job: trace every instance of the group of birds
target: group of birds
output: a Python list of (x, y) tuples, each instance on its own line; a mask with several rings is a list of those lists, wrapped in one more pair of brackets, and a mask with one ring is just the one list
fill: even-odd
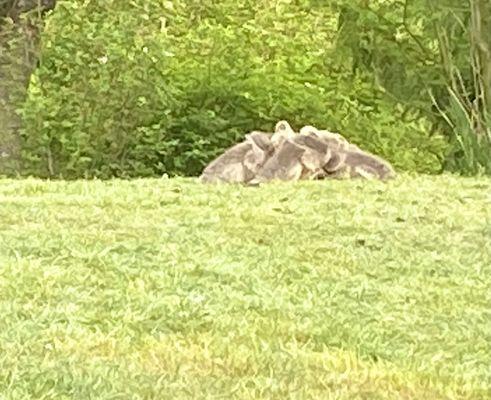
[(240, 183), (250, 185), (255, 185), (276, 180), (291, 181), (311, 179), (323, 179), (332, 178), (339, 179), (360, 177), (370, 179), (378, 179), (385, 180), (395, 177), (395, 171), (389, 163), (381, 158), (363, 150), (346, 140), (342, 135), (326, 130), (321, 130), (309, 125), (302, 127), (298, 133), (293, 130), (287, 121), (282, 120), (276, 124), (274, 133), (255, 131), (245, 135), (245, 140), (229, 148), (206, 167), (200, 177), (201, 182), (208, 183)]

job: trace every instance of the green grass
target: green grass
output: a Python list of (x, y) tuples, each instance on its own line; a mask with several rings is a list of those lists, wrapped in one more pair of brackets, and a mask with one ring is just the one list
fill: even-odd
[(490, 399), (491, 333), (490, 294), (491, 268), (491, 180), (487, 178), (404, 176), (388, 183), (361, 181), (280, 183), (258, 188), (201, 185), (190, 179), (115, 181), (44, 182), (37, 180), (0, 180), (0, 399), (308, 399)]

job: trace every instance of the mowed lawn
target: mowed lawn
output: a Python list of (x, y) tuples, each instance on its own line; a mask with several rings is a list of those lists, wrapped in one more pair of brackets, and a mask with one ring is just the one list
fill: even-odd
[(0, 399), (476, 399), (491, 399), (491, 180), (487, 178), (430, 177), (404, 175), (387, 184), (373, 181), (328, 181), (273, 184), (258, 188), (234, 186), (205, 186), (192, 179), (162, 179), (60, 182), (0, 180)]

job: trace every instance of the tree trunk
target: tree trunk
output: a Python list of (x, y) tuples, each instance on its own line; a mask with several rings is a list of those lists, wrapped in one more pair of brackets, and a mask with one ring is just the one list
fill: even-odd
[[(24, 98), (29, 81), (37, 61), (39, 37), (42, 14), (55, 6), (55, 0), (9, 0), (5, 2), (0, 0), (0, 174), (14, 174), (20, 170), (20, 154), (21, 150), (19, 134), (21, 127), (21, 119), (16, 110), (17, 106), (21, 103)], [(30, 13), (29, 17), (23, 18), (25, 13)]]

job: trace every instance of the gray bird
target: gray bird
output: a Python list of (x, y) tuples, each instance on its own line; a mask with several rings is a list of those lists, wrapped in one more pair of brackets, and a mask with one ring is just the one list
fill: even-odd
[(395, 178), (396, 174), (392, 166), (386, 161), (379, 157), (367, 152), (363, 151), (357, 147), (351, 147), (343, 153), (345, 157), (340, 167), (335, 170), (333, 175), (339, 175), (354, 178), (360, 177), (370, 179), (378, 179), (385, 180)]
[(305, 153), (305, 149), (301, 146), (289, 139), (284, 139), (280, 145), (276, 148), (275, 152), (257, 172), (255, 178), (251, 180), (251, 184), (257, 184), (274, 180), (297, 180), (301, 178), (304, 168), (301, 162), (301, 156)]
[(392, 166), (386, 161), (379, 157), (368, 152), (364, 151), (357, 146), (348, 142), (344, 137), (337, 133), (330, 132), (326, 130), (319, 130), (312, 126), (305, 126), (300, 131), (300, 135), (308, 137), (315, 136), (325, 143), (330, 150), (329, 159), (323, 168), (327, 175), (327, 177), (338, 178), (348, 177), (352, 178), (359, 177), (368, 178), (389, 179), (395, 177), (395, 172)]
[(286, 139), (291, 139), (297, 135), (288, 122), (284, 120), (279, 120), (275, 126), (274, 132), (271, 138), (271, 142), (272, 142), (274, 146), (279, 147)]
[(317, 136), (309, 134), (307, 135), (297, 135), (292, 141), (303, 148), (304, 152), (300, 155), (300, 160), (303, 166), (303, 171), (300, 179), (322, 179), (326, 174), (324, 167), (332, 159), (332, 152), (327, 144)]
[(217, 183), (221, 182), (236, 183), (246, 183), (255, 177), (256, 173), (272, 155), (274, 151), (274, 147), (269, 134), (262, 132), (255, 131), (246, 135), (244, 141), (233, 146), (228, 149), (221, 155), (211, 162), (203, 171), (199, 179), (204, 183)]

